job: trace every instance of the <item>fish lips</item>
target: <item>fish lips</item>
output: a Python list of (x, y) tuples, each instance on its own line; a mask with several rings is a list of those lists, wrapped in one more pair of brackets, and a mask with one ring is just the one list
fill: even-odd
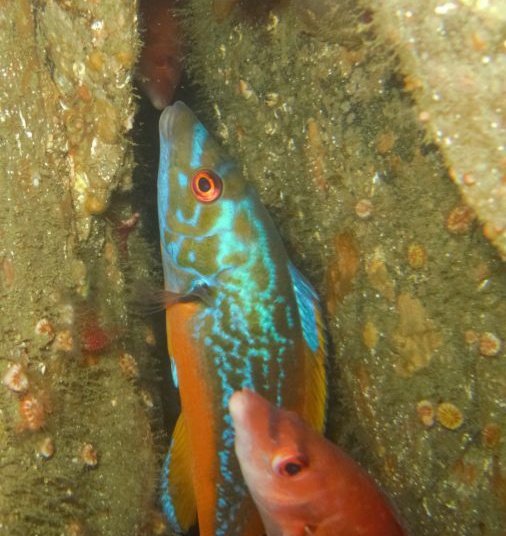
[(242, 390), (234, 392), (229, 401), (229, 410), (233, 421), (235, 432), (235, 446), (236, 452), (239, 458), (247, 459), (248, 453), (253, 447), (253, 432), (259, 422), (267, 423), (269, 419), (269, 404), (259, 395), (253, 391), (245, 388)]
[(182, 101), (176, 101), (175, 103), (165, 108), (160, 117), (159, 123), (160, 131), (168, 140), (174, 139), (177, 132), (179, 123), (184, 116), (189, 114), (193, 116), (192, 112), (189, 109)]

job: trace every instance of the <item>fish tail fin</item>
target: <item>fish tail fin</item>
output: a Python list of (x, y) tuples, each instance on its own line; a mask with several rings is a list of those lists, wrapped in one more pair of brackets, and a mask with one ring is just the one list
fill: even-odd
[(161, 500), (164, 512), (173, 531), (177, 533), (186, 533), (190, 527), (196, 523), (196, 502), (193, 487), (188, 435), (183, 413), (178, 418), (172, 437), (171, 444), (163, 465)]

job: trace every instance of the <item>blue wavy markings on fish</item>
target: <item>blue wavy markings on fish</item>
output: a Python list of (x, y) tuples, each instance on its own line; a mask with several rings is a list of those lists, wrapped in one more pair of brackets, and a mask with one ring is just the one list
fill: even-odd
[(314, 290), (289, 259), (278, 232), (252, 185), (247, 182), (237, 166), (183, 102), (177, 102), (162, 113), (160, 120), (160, 156), (158, 180), (158, 206), (165, 291), (170, 298), (166, 307), (168, 345), (172, 368), (180, 393), (182, 411), (174, 431), (162, 475), (162, 506), (173, 530), (183, 534), (198, 520), (201, 536), (257, 536), (264, 533), (261, 521), (244, 483), (234, 451), (234, 433), (227, 403), (235, 390), (246, 388), (257, 391), (273, 403), (294, 410), (314, 428), (321, 431), (324, 425), (326, 398), (326, 344), (319, 301)]

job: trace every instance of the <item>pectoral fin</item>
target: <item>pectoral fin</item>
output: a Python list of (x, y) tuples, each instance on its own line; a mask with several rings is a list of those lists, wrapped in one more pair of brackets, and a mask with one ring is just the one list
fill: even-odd
[(318, 297), (311, 286), (300, 272), (290, 262), (289, 269), (291, 276), (303, 332), (303, 338), (305, 343), (304, 354), (304, 362), (306, 385), (306, 394), (303, 412), (303, 417), (309, 425), (320, 432), (324, 430), (327, 394), (326, 359), (327, 353), (325, 331)]
[(193, 489), (188, 435), (183, 413), (178, 418), (172, 437), (171, 445), (163, 466), (161, 499), (163, 508), (173, 531), (180, 533), (186, 533), (190, 527), (196, 523), (196, 503)]
[(137, 313), (146, 316), (160, 312), (175, 304), (188, 302), (201, 301), (207, 305), (212, 302), (211, 291), (208, 285), (202, 283), (194, 286), (187, 292), (183, 293), (175, 292), (165, 289), (155, 289), (141, 281), (135, 283), (130, 292), (129, 302), (133, 310)]

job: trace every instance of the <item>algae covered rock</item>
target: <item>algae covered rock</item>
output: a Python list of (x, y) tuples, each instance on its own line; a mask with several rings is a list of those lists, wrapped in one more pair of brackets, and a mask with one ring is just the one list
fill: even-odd
[[(506, 277), (504, 263), (482, 233), (504, 254), (504, 169), (501, 91), (504, 84), (504, 16), (499, 2), (335, 2), (331, 0), (272, 0), (260, 3), (231, 0), (190, 0), (180, 7), (186, 33), (186, 62), (195, 91), (192, 108), (239, 161), (273, 215), (296, 262), (318, 288), (326, 311), (331, 343), (329, 363), (331, 392), (328, 432), (374, 474), (400, 510), (413, 535), (503, 535), (506, 527), (506, 378)], [(156, 513), (159, 465), (156, 435), (160, 415), (152, 330), (129, 311), (125, 291), (131, 279), (152, 277), (156, 255), (141, 234), (144, 222), (130, 196), (133, 157), (128, 136), (134, 111), (131, 75), (138, 49), (136, 2), (24, 1), (5, 1), (0, 16), (0, 300), (0, 535), (161, 534), (166, 529)]]
[(417, 2), (396, 0), (392, 2), (371, 2), (376, 14), (375, 26), (384, 40), (395, 47), (416, 99), (419, 119), (426, 122), (431, 135), (437, 142), (450, 168), (450, 175), (458, 186), (467, 204), (474, 209), (484, 225), (483, 231), (506, 259), (506, 136), (504, 90), (506, 86), (506, 8), (503, 2), (479, 2), (468, 0), (453, 2)]
[(150, 259), (151, 250), (134, 230), (135, 218), (126, 202), (106, 212), (114, 190), (127, 190), (132, 170), (132, 153), (126, 138), (134, 111), (130, 77), (137, 50), (136, 2), (15, 1), (3, 2), (0, 19), (0, 269), (0, 534), (8, 536), (25, 535), (131, 535), (151, 533), (151, 514), (156, 498), (158, 461), (149, 413), (157, 399), (147, 391), (154, 383), (149, 369), (151, 337), (142, 322), (130, 317), (125, 298), (125, 280), (132, 271), (149, 272), (149, 262), (141, 266), (137, 259)]
[[(403, 26), (392, 36), (397, 3), (376, 4), (347, 2), (273, 1), (254, 7), (251, 3), (190, 0), (183, 12), (188, 44), (187, 64), (198, 95), (192, 106), (239, 161), (271, 211), (297, 263), (317, 287), (326, 306), (331, 345), (329, 364), (331, 380), (328, 432), (374, 473), (400, 510), (412, 535), (503, 535), (506, 527), (506, 418), (504, 412), (506, 377), (506, 277), (504, 264), (483, 235), (474, 210), (484, 222), (503, 219), (502, 199), (490, 195), (498, 180), (496, 147), (502, 143), (492, 125), (483, 152), (472, 136), (455, 137), (466, 112), (460, 108), (458, 86), (445, 87), (444, 110), (433, 103), (428, 116), (413, 92), (428, 66), (417, 68), (424, 61), (439, 69), (452, 69), (452, 57), (436, 51), (432, 58), (407, 64)], [(476, 189), (492, 198), (487, 216), (467, 194), (464, 200), (451, 178), (462, 175), (471, 158)], [(427, 31), (438, 33), (440, 19), (421, 20), (422, 3), (414, 9), (413, 32), (426, 30), (416, 41), (432, 50)], [(496, 84), (496, 65), (472, 80), (480, 94)], [(461, 123), (452, 126), (451, 145), (443, 147), (448, 134), (440, 124), (454, 117)], [(476, 124), (488, 121), (491, 102), (487, 100)], [(469, 19), (480, 16), (475, 8), (463, 6)], [(455, 23), (453, 47), (463, 28)], [(443, 129), (443, 138), (432, 135), (433, 129)]]

